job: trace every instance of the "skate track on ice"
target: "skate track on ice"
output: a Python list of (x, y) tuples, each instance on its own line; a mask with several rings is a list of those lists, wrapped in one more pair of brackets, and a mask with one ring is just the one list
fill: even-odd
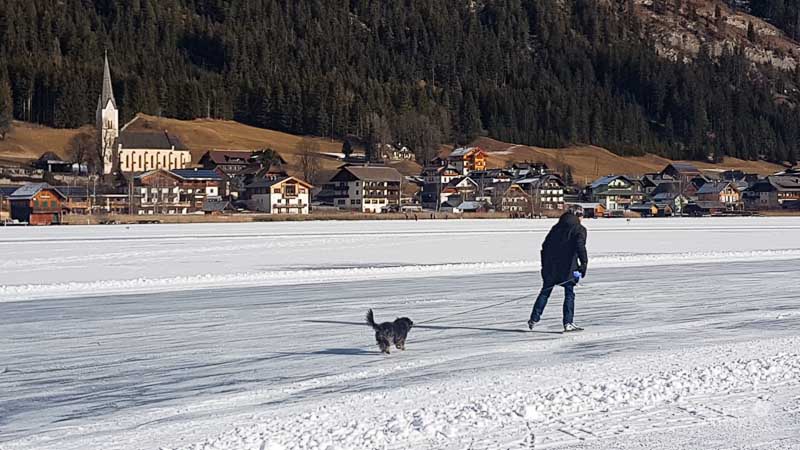
[[(238, 225), (0, 229), (0, 419), (0, 449), (325, 449), (563, 448), (567, 449), (800, 448), (800, 295), (796, 290), (800, 252), (800, 220), (788, 219), (625, 220), (587, 221), (591, 262), (587, 281), (577, 289), (576, 317), (586, 332), (560, 335), (560, 292), (555, 292), (538, 332), (521, 332), (538, 286), (538, 246), (551, 221), (481, 221)], [(419, 323), (525, 295), (529, 298), (493, 309), (441, 319), (412, 329), (407, 351), (379, 356), (370, 329), (360, 324), (367, 307), (375, 308), (378, 321), (406, 314)]]

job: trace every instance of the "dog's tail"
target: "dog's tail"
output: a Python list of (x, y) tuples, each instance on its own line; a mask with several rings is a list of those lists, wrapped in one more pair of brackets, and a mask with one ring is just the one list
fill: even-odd
[(374, 320), (374, 315), (372, 309), (369, 309), (366, 315), (366, 323), (373, 328), (377, 330), (377, 326)]

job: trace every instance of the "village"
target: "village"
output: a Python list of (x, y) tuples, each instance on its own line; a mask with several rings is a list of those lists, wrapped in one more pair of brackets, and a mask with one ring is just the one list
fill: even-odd
[(271, 149), (208, 150), (194, 164), (190, 152), (179, 137), (163, 129), (129, 129), (138, 117), (120, 127), (119, 109), (114, 96), (109, 65), (105, 60), (102, 92), (97, 102), (96, 121), (101, 167), (94, 175), (80, 161), (66, 161), (54, 152), (47, 152), (31, 163), (0, 166), (0, 223), (7, 225), (41, 225), (95, 223), (156, 223), (176, 217), (193, 217), (200, 221), (218, 217), (234, 220), (321, 218), (380, 218), (419, 219), (464, 217), (527, 218), (556, 217), (570, 205), (581, 204), (588, 217), (648, 217), (750, 215), (771, 212), (800, 211), (800, 168), (787, 168), (767, 176), (736, 170), (702, 170), (687, 162), (671, 162), (658, 173), (603, 175), (583, 186), (574, 181), (569, 166), (551, 167), (540, 161), (514, 162), (504, 167), (488, 167), (489, 152), (477, 145), (444, 151), (430, 161), (416, 161), (423, 166), (419, 175), (405, 175), (386, 162), (415, 160), (414, 152), (401, 144), (378, 144), (370, 156), (350, 151), (324, 157), (335, 158), (338, 167), (327, 180), (314, 184), (288, 172), (283, 155)]

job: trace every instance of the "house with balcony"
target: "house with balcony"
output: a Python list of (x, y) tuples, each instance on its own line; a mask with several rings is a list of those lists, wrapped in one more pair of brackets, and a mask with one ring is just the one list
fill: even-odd
[(632, 204), (641, 203), (645, 195), (641, 191), (641, 186), (628, 177), (619, 175), (608, 175), (600, 178), (591, 183), (587, 189), (586, 194), (591, 200), (591, 202), (602, 204), (607, 212), (620, 211), (627, 210)]
[(133, 209), (138, 214), (187, 214), (202, 211), (204, 202), (208, 199), (219, 197), (222, 180), (221, 176), (213, 170), (203, 169), (180, 169), (169, 171), (160, 169), (143, 173), (134, 177), (132, 197), (134, 205)]
[(729, 211), (742, 209), (743, 205), (740, 192), (736, 183), (731, 181), (721, 181), (717, 182), (709, 182), (702, 185), (696, 194), (698, 202), (706, 202), (719, 203), (724, 209)]
[(476, 199), (476, 197), (479, 193), (479, 188), (478, 183), (471, 179), (471, 177), (465, 176), (461, 176), (450, 181), (442, 190), (440, 194), (440, 202), (445, 202), (450, 196), (459, 196), (464, 201), (471, 201)]
[(560, 176), (552, 174), (520, 179), (513, 182), (512, 186), (516, 186), (529, 197), (532, 206), (533, 214), (541, 214), (547, 211), (560, 211), (565, 209), (564, 193), (566, 186)]
[(454, 150), (448, 155), (447, 159), (448, 165), (453, 167), (462, 175), (469, 175), (470, 172), (475, 171), (481, 171), (486, 169), (486, 161), (487, 155), (485, 151), (479, 147), (462, 147)]
[(429, 166), (423, 169), (421, 176), (422, 180), (422, 188), (420, 194), (420, 200), (423, 208), (432, 210), (437, 208), (437, 204), (441, 202), (441, 193), (452, 181), (462, 176), (461, 172), (452, 165), (439, 165)]
[(271, 214), (309, 214), (310, 197), (313, 185), (294, 177), (288, 176), (274, 179), (264, 178), (258, 179), (247, 185), (245, 191), (246, 203), (249, 210), (263, 212)]
[(395, 169), (390, 167), (369, 165), (361, 166), (347, 165), (340, 168), (338, 172), (324, 186), (318, 198), (341, 209), (370, 213), (379, 213), (399, 208), (401, 203), (401, 187), (403, 176)]
[(674, 180), (682, 181), (688, 183), (695, 177), (702, 176), (702, 172), (692, 164), (684, 162), (674, 162), (667, 165), (659, 174), (661, 178), (670, 178)]
[(742, 197), (745, 208), (749, 210), (762, 210), (781, 209), (800, 202), (800, 175), (780, 175), (778, 176), (770, 176), (757, 182), (742, 192)]

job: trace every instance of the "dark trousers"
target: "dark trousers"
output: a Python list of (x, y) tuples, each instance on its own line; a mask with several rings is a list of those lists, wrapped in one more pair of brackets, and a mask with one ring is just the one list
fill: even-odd
[[(563, 307), (563, 324), (573, 323), (575, 294), (574, 289), (575, 284), (573, 282), (569, 282), (563, 285), (565, 292), (565, 297)], [(531, 321), (536, 322), (540, 320), (545, 307), (554, 288), (554, 286), (543, 287), (537, 298), (531, 313)]]

